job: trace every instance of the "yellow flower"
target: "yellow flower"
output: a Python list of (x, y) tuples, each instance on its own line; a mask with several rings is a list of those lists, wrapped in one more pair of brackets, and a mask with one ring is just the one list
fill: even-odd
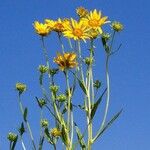
[(54, 58), (54, 62), (57, 63), (61, 70), (64, 71), (66, 69), (73, 68), (77, 66), (76, 58), (77, 56), (75, 53), (71, 52), (72, 53), (67, 52), (63, 54), (58, 53), (56, 58)]
[(108, 20), (107, 22), (107, 18), (109, 17), (106, 16), (102, 17), (102, 15), (100, 11), (99, 12), (95, 9), (94, 11), (90, 11), (90, 12), (87, 16), (87, 17), (82, 19), (83, 23), (84, 21), (85, 26), (87, 26), (95, 30), (98, 30), (101, 35), (102, 33), (102, 28), (101, 27), (105, 24), (109, 22)]
[(117, 32), (124, 30), (123, 29), (123, 25), (119, 22), (114, 21), (113, 23), (112, 21), (112, 25), (111, 25), (113, 29)]
[(40, 23), (37, 21), (35, 21), (33, 25), (35, 29), (36, 33), (42, 36), (47, 36), (50, 32), (51, 31), (48, 27), (47, 24)]
[(90, 38), (88, 32), (90, 29), (86, 27), (82, 21), (77, 22), (77, 21), (71, 18), (71, 22), (70, 24), (66, 24), (65, 27), (65, 31), (63, 32), (65, 37), (72, 38), (75, 40), (82, 40), (86, 41), (85, 40)]
[(87, 13), (88, 15), (88, 10), (83, 7), (78, 7), (76, 10), (76, 12), (80, 18), (85, 17), (86, 17)]
[(62, 19), (59, 18), (57, 21), (46, 19), (45, 22), (50, 29), (57, 32), (61, 32), (65, 31), (65, 27), (64, 29), (65, 24), (69, 24), (69, 20), (67, 19), (62, 20)]
[(51, 135), (55, 137), (61, 136), (61, 131), (57, 128), (53, 128), (51, 131)]

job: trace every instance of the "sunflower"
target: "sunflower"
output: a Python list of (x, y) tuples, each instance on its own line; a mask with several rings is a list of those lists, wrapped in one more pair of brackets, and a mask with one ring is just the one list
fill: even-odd
[(73, 68), (77, 66), (76, 58), (77, 56), (74, 52), (68, 53), (70, 52), (67, 52), (63, 54), (57, 53), (57, 56), (58, 57), (54, 58), (54, 62), (57, 63), (60, 68), (60, 70), (64, 71), (66, 69)]
[(103, 25), (109, 22), (108, 20), (107, 22), (107, 18), (109, 17), (105, 16), (103, 18), (101, 12), (96, 10), (95, 8), (92, 12), (91, 10), (90, 13), (85, 17), (87, 18), (83, 18), (82, 21), (84, 22), (85, 26), (87, 26), (91, 28), (91, 29), (98, 30), (101, 35), (102, 33), (102, 27), (101, 29), (102, 25)]
[(48, 27), (47, 24), (44, 24), (37, 21), (35, 21), (33, 25), (36, 33), (42, 36), (47, 36), (50, 32), (51, 31)]
[(77, 22), (77, 21), (71, 18), (70, 24), (65, 24), (65, 31), (63, 32), (65, 37), (69, 38), (73, 38), (75, 40), (82, 40), (86, 41), (85, 40), (90, 38), (88, 32), (90, 29), (85, 26), (83, 21), (81, 21)]
[(53, 20), (46, 19), (45, 22), (49, 28), (56, 32), (61, 32), (65, 31), (65, 27), (64, 29), (65, 24), (69, 24), (69, 20), (67, 19), (62, 20), (62, 19), (59, 18), (59, 19), (55, 21)]

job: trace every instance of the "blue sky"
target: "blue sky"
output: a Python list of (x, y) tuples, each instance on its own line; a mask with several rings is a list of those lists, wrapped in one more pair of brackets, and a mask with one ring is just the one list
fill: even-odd
[[(26, 83), (28, 87), (28, 91), (23, 96), (23, 104), (29, 107), (29, 119), (31, 123), (35, 137), (38, 135), (38, 130), (39, 112), (34, 97), (37, 96), (42, 96), (38, 82), (38, 74), (37, 69), (38, 65), (44, 63), (44, 59), (42, 53), (40, 40), (33, 30), (32, 23), (36, 20), (42, 21), (46, 18), (56, 19), (59, 17), (75, 17), (75, 9), (80, 6), (83, 6), (91, 10), (95, 8), (99, 10), (102, 10), (103, 14), (109, 16), (109, 20), (118, 20), (122, 22), (125, 28), (123, 32), (118, 35), (115, 42), (124, 44), (119, 52), (111, 58), (110, 66), (111, 78), (111, 103), (109, 113), (109, 118), (122, 107), (124, 110), (122, 115), (106, 133), (93, 145), (93, 150), (103, 149), (104, 150), (150, 150), (150, 145), (149, 141), (150, 137), (150, 108), (149, 110), (150, 102), (150, 66), (149, 68), (150, 61), (149, 57), (150, 53), (150, 41), (149, 43), (150, 31), (149, 25), (150, 21), (149, 10), (150, 2), (147, 0), (127, 0), (123, 1), (117, 0), (109, 1), (111, 0), (57, 0), (53, 1), (49, 0), (7, 0), (3, 1), (1, 0), (0, 9), (0, 69), (1, 67), (0, 76), (0, 150), (8, 149), (8, 142), (6, 138), (8, 132), (13, 131), (17, 128), (21, 120), (20, 112), (17, 104), (17, 95), (14, 89), (15, 83), (18, 81)], [(59, 48), (56, 39), (50, 37), (47, 41), (50, 59), (54, 57)], [(97, 76), (101, 79), (101, 68), (103, 59), (98, 59), (96, 67), (99, 68), (96, 72)], [(102, 49), (97, 49), (97, 58), (104, 54)], [(99, 120), (98, 115), (95, 121), (95, 128), (98, 128)], [(21, 146), (17, 145), (17, 149), (19, 150)], [(83, 128), (81, 121), (80, 123), (82, 128)]]

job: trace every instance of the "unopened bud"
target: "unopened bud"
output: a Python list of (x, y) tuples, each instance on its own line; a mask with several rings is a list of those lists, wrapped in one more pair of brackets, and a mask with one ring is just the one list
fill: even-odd
[(123, 25), (119, 22), (115, 21), (111, 23), (113, 24), (111, 26), (113, 29), (114, 30), (117, 32), (119, 32), (123, 30)]

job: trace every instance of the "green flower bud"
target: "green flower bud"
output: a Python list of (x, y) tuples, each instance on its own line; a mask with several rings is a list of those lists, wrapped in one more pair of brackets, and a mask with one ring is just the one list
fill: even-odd
[(123, 25), (119, 22), (116, 21), (112, 22), (111, 26), (113, 29), (114, 30), (117, 32), (119, 32), (123, 30)]
[(15, 142), (16, 141), (18, 136), (17, 135), (17, 134), (10, 132), (9, 131), (7, 138), (10, 142)]
[(47, 119), (41, 119), (40, 124), (42, 125), (40, 126), (44, 128), (48, 127), (49, 124)]
[(65, 101), (67, 98), (65, 94), (61, 94), (59, 95), (58, 95), (56, 99), (61, 102)]
[(108, 33), (102, 33), (102, 38), (106, 40), (104, 41), (108, 41), (110, 38), (110, 34)]
[(57, 92), (59, 88), (57, 85), (52, 85), (51, 84), (50, 89), (53, 93), (57, 93)]
[(93, 63), (93, 58), (87, 57), (85, 59), (85, 64), (90, 65)]
[(53, 68), (55, 69), (50, 69), (50, 73), (53, 77), (56, 73), (57, 75), (57, 72), (60, 70), (58, 69), (57, 69)]
[(20, 93), (24, 93), (22, 92), (26, 91), (26, 85), (22, 83), (18, 83), (20, 82), (16, 83), (16, 91), (17, 89)]
[(101, 82), (98, 80), (95, 81), (93, 86), (97, 89), (99, 89), (101, 85)]
[(40, 99), (39, 98), (38, 103), (41, 109), (46, 103), (47, 102), (43, 99)]
[(39, 65), (38, 70), (41, 71), (39, 72), (43, 74), (47, 72), (48, 71), (48, 67), (44, 65)]

